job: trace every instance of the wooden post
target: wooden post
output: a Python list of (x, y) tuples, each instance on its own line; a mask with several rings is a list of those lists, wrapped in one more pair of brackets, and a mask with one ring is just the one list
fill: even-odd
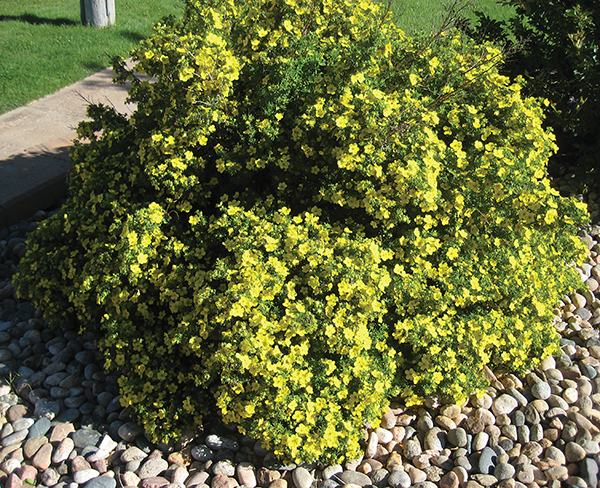
[(81, 16), (82, 23), (85, 25), (90, 25), (94, 27), (103, 27), (115, 24), (115, 0), (80, 0)]

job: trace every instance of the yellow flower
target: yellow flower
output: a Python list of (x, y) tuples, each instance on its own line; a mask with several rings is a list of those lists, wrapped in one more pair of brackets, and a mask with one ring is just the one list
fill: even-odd
[(346, 127), (348, 123), (348, 119), (346, 116), (342, 115), (336, 119), (336, 126), (340, 128), (344, 128)]

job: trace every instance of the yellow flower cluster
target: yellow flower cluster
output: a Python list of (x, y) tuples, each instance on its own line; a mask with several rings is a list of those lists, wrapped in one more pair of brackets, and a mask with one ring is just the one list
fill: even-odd
[(32, 233), (16, 284), (20, 295), (31, 297), (55, 326), (70, 323), (100, 334), (106, 369), (121, 371), (122, 405), (129, 407), (154, 441), (171, 440), (215, 411), (285, 459), (337, 461), (357, 455), (361, 428), (367, 423), (376, 424), (390, 396), (400, 394), (409, 405), (434, 392), (459, 400), (485, 386), (484, 365), (522, 371), (557, 350), (552, 307), (578, 280), (569, 264), (583, 257), (584, 249), (575, 236), (586, 215), (584, 206), (553, 191), (546, 176), (546, 161), (556, 148), (551, 133), (543, 129), (540, 103), (522, 96), (519, 83), (498, 74), (501, 51), (490, 45), (473, 45), (454, 32), (440, 32), (430, 37), (410, 39), (388, 21), (381, 7), (366, 0), (187, 0), (183, 22), (166, 21), (132, 54), (150, 82), (121, 67), (117, 78), (133, 83), (129, 93), (138, 109), (128, 118), (102, 105), (90, 107), (91, 122), (81, 123), (69, 182), (71, 197), (60, 212)]

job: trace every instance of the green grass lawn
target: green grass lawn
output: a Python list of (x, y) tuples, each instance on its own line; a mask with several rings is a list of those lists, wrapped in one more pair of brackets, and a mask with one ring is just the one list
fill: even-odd
[[(151, 25), (165, 15), (178, 15), (182, 12), (183, 0), (116, 0), (116, 26), (100, 29), (80, 25), (79, 3), (75, 0), (1, 0), (0, 24), (0, 114), (16, 108), (79, 80), (110, 65), (110, 56), (119, 55), (125, 56), (139, 41), (150, 33)], [(440, 0), (390, 0), (396, 23), (408, 33), (413, 34), (419, 31), (429, 32), (433, 26), (439, 26), (450, 4)], [(476, 0), (474, 6), (496, 18), (505, 18), (509, 10), (498, 5), (495, 0)]]
[[(450, 10), (453, 5), (457, 7), (463, 6), (462, 12), (466, 18), (474, 19), (473, 10), (481, 11), (492, 18), (498, 20), (504, 20), (510, 17), (513, 11), (512, 8), (500, 5), (497, 0), (472, 0), (468, 6), (466, 0), (461, 0), (454, 4), (452, 0), (447, 1), (443, 0), (392, 0), (391, 5), (391, 9), (394, 15), (393, 20), (408, 34), (413, 35), (418, 32), (423, 32), (428, 33), (433, 30), (437, 30)], [(381, 1), (385, 4), (385, 0)]]
[(177, 15), (182, 12), (183, 2), (179, 0), (116, 0), (116, 25), (103, 29), (81, 26), (80, 21), (80, 9), (78, 0), (0, 0), (0, 113), (4, 113), (57, 90), (109, 66), (111, 56), (127, 54), (139, 41), (150, 33), (152, 24), (165, 15)]

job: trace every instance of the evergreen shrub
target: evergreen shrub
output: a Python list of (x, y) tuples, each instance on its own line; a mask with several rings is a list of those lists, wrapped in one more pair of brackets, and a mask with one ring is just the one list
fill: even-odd
[(499, 0), (515, 9), (515, 16), (508, 21), (498, 21), (479, 13), (479, 24), (467, 30), (476, 39), (486, 38), (509, 44), (519, 43), (514, 53), (508, 58), (503, 68), (512, 78), (520, 74), (524, 77), (527, 95), (549, 99), (549, 107), (546, 123), (554, 129), (560, 151), (552, 160), (561, 165), (576, 166), (598, 179), (600, 175), (600, 160), (597, 155), (600, 144), (600, 44), (600, 3), (595, 0)]
[(572, 264), (585, 253), (575, 233), (586, 218), (585, 205), (553, 192), (545, 173), (547, 160), (555, 149), (552, 134), (542, 128), (542, 108), (536, 100), (521, 96), (521, 86), (496, 72), (502, 53), (491, 44), (473, 45), (452, 31), (411, 39), (389, 22), (379, 6), (366, 0), (247, 0), (188, 1), (183, 20), (162, 22), (134, 53), (138, 69), (156, 79), (149, 82), (120, 67), (119, 78), (133, 83), (129, 96), (138, 106), (129, 118), (106, 106), (91, 106), (92, 121), (81, 123), (70, 176), (70, 198), (60, 212), (32, 233), (17, 281), (19, 295), (31, 297), (56, 327), (71, 324), (99, 334), (106, 369), (120, 371), (121, 402), (133, 412), (152, 440), (169, 441), (214, 412), (287, 460), (336, 460), (358, 456), (361, 429), (368, 423), (375, 426), (391, 396), (399, 395), (408, 406), (434, 394), (459, 401), (485, 387), (484, 365), (523, 372), (543, 356), (559, 351), (552, 310), (564, 293), (578, 285)]

